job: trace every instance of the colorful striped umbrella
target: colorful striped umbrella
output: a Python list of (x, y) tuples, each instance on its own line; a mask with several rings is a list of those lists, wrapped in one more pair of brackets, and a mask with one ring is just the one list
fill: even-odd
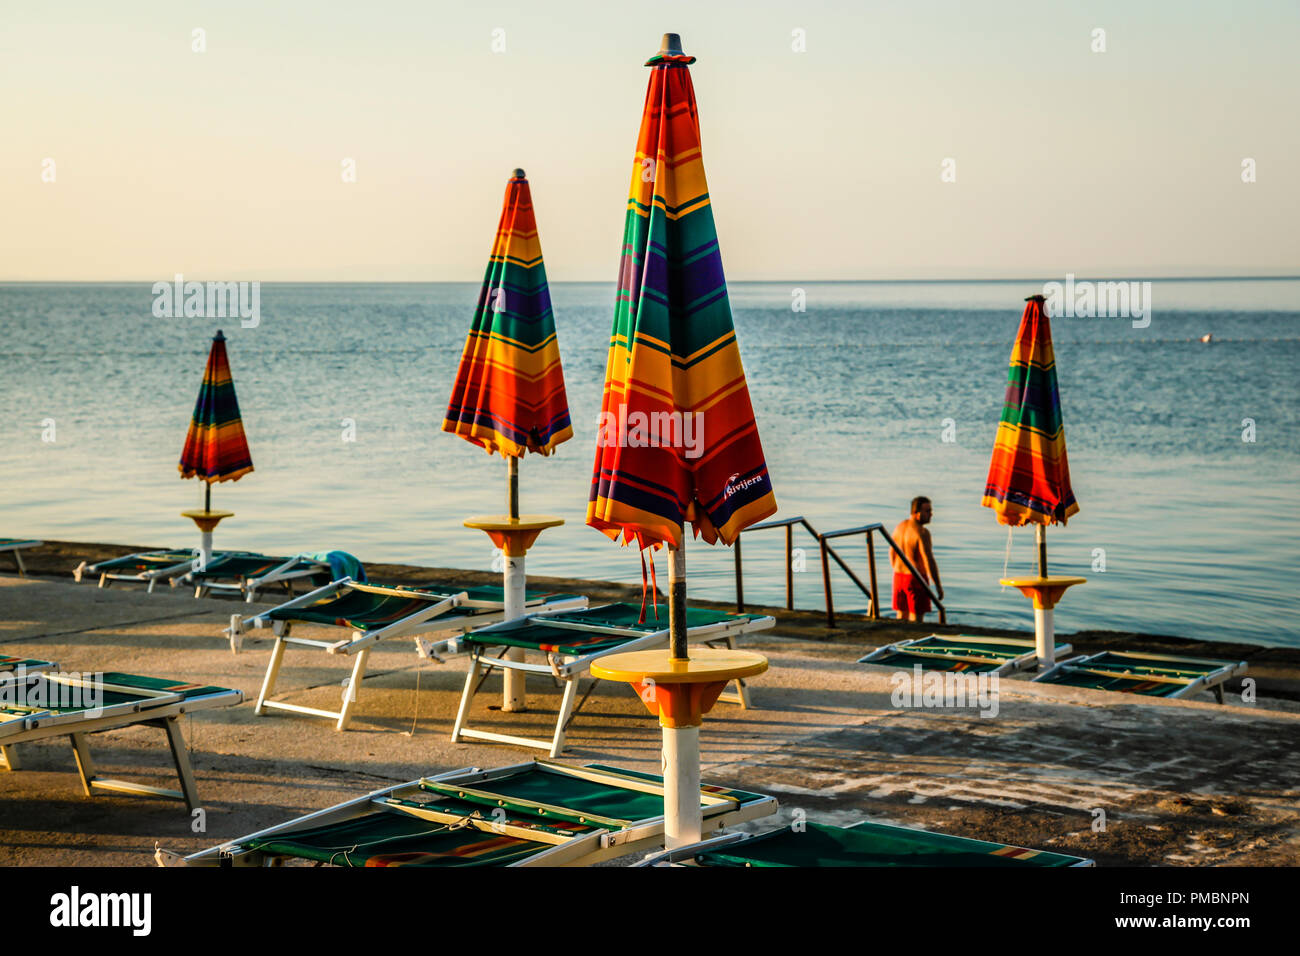
[(518, 458), (529, 452), (548, 455), (561, 443), (573, 436), (557, 337), (529, 184), (522, 169), (516, 169), (506, 188), (504, 204), (472, 324), (464, 349), (442, 429), (504, 456)]
[(219, 329), (213, 340), (204, 375), (178, 467), (182, 478), (197, 477), (206, 483), (209, 504), (211, 482), (235, 481), (254, 469), (245, 435), (227, 356), (224, 335)]
[[(503, 553), (504, 618), (512, 619), (524, 614), (526, 581), (525, 554), (540, 530), (562, 524), (562, 519), (539, 515), (519, 515), (519, 460), (527, 451), (547, 456), (573, 434), (556, 331), (529, 184), (522, 169), (515, 169), (507, 185), (502, 211), (476, 309), (442, 428), (507, 459), (508, 515), (468, 518), (465, 525), (486, 531)], [(523, 670), (505, 669), (502, 709), (511, 712), (527, 709)], [(511, 648), (506, 658), (522, 661), (523, 650)]]
[(1071, 488), (1049, 319), (1043, 307), (1043, 295), (1029, 296), (1011, 355), (1004, 408), (996, 436), (982, 504), (995, 510), (999, 523), (1015, 526), (1033, 523), (1038, 526), (1040, 577), (1047, 577), (1044, 525), (1062, 523), (1079, 510)]
[(671, 850), (702, 838), (699, 732), (702, 719), (730, 680), (754, 676), (768, 669), (766, 658), (747, 652), (698, 647), (692, 657), (687, 647), (686, 521), (709, 543), (735, 543), (744, 528), (773, 514), (777, 507), (758, 433), (736, 338), (702, 158), (698, 113), (688, 65), (695, 60), (683, 53), (679, 35), (669, 33), (647, 64), (651, 69), (626, 208), (622, 258), (586, 522), (614, 539), (652, 549), (665, 544), (669, 550), (669, 648), (611, 655), (592, 665), (592, 677), (630, 682), (661, 721), (665, 846)]
[(702, 158), (698, 113), (688, 65), (695, 59), (666, 49), (646, 62), (651, 69), (629, 191), (615, 313), (607, 363), (598, 441), (586, 521), (613, 539), (652, 549), (664, 543), (677, 550), (683, 545), (686, 520), (707, 543), (733, 543), (744, 528), (773, 514), (777, 507), (757, 429), (736, 338)]

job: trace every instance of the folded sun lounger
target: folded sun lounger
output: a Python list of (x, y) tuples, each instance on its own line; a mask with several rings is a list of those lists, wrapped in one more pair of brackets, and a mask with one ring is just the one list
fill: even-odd
[(1224, 702), (1223, 683), (1247, 672), (1247, 663), (1156, 654), (1107, 651), (1062, 661), (1053, 668), (1034, 678), (1034, 682), (1061, 684), (1167, 698), (1185, 698), (1202, 691), (1212, 691), (1220, 705)]
[[(426, 867), (586, 865), (663, 845), (663, 782), (658, 776), (592, 764), (581, 767), (536, 761), (485, 771), (468, 768), (391, 787), (185, 857), (160, 850), (155, 858), (163, 865), (256, 866), (299, 860), (343, 866), (422, 866)], [(704, 785), (700, 797), (705, 832), (774, 813), (777, 801), (768, 796)]]
[(731, 833), (651, 857), (637, 866), (662, 866), (681, 864), (711, 867), (1007, 867), (1066, 867), (1093, 866), (1093, 861), (1084, 858), (896, 826), (865, 822), (844, 828), (809, 822), (759, 834)]
[[(430, 584), (417, 586), (362, 584), (343, 578), (246, 620), (235, 614), (225, 632), (230, 636), (232, 650), (237, 652), (248, 629), (271, 625), (276, 642), (254, 713), (261, 715), (269, 708), (335, 719), (338, 731), (347, 729), (372, 646), (385, 638), (413, 637), (421, 657), (438, 657), (440, 652), (454, 649), (454, 636), (479, 626), (501, 620), (504, 615), (504, 590), (499, 586), (460, 588)], [(271, 700), (285, 651), (289, 645), (355, 657), (352, 674), (344, 688), (342, 709), (337, 712)], [(524, 606), (532, 610), (559, 610), (586, 607), (586, 597), (527, 591)], [(300, 624), (342, 627), (351, 633), (335, 642), (291, 636), (292, 626)], [(453, 635), (451, 639), (434, 644), (430, 635)]]
[(319, 586), (334, 580), (329, 563), (300, 556), (277, 557), (246, 553), (223, 554), (210, 560), (203, 570), (191, 570), (178, 579), (181, 585), (194, 586), (196, 598), (207, 596), (210, 592), (225, 593), (238, 593), (248, 602), (254, 602), (260, 590), (277, 585), (284, 588), (292, 597), (296, 581)]
[[(927, 637), (905, 640), (882, 647), (859, 659), (859, 663), (869, 663), (883, 666), (908, 667), (919, 664), (926, 669), (949, 672), (987, 672), (1003, 676), (1036, 667), (1038, 659), (1034, 640), (972, 635), (932, 635)], [(1055, 652), (1058, 659), (1072, 652), (1072, 645), (1058, 642)]]
[(25, 576), (25, 568), (21, 554), (22, 549), (40, 546), (44, 543), (40, 540), (0, 538), (0, 552), (6, 551), (10, 552), (16, 564), (19, 576)]
[[(113, 672), (101, 674), (18, 673), (0, 674), (0, 747), (7, 770), (19, 769), (14, 746), (54, 736), (70, 736), (84, 791), (89, 797), (96, 789), (153, 795), (183, 800), (191, 811), (198, 805), (198, 797), (188, 753), (179, 721), (181, 715), (195, 711), (236, 705), (243, 700), (239, 690)], [(88, 734), (139, 724), (164, 729), (181, 786), (181, 792), (129, 782), (102, 778), (96, 773), (87, 742)]]
[[(599, 682), (595, 679), (575, 708), (574, 704), (579, 680), (594, 660), (609, 654), (661, 646), (669, 642), (668, 620), (638, 622), (642, 610), (632, 604), (612, 604), (583, 610), (533, 614), (520, 619), (474, 630), (458, 640), (459, 646), (470, 651), (471, 662), (452, 735), (453, 742), (468, 737), (548, 750), (551, 758), (561, 754), (568, 725)], [(548, 741), (468, 728), (467, 721), (471, 700), (492, 669), (498, 667), (551, 676), (565, 684), (553, 735)], [(774, 617), (693, 608), (687, 610), (688, 639), (712, 645), (719, 642), (730, 649), (734, 636), (773, 627)], [(501, 654), (489, 656), (493, 648), (520, 648), (545, 654), (546, 664), (512, 660)], [(737, 692), (722, 695), (719, 699), (749, 707), (748, 691), (744, 681), (736, 680)]]
[[(98, 587), (105, 588), (114, 580), (146, 582), (148, 594), (152, 592), (157, 581), (167, 581), (174, 587), (177, 579), (191, 571), (199, 554), (197, 550), (182, 550), (161, 550), (137, 553), (103, 561), (90, 565), (83, 561), (73, 572), (74, 578), (79, 583), (86, 574), (99, 577)], [(214, 560), (238, 552), (217, 552), (212, 556)]]

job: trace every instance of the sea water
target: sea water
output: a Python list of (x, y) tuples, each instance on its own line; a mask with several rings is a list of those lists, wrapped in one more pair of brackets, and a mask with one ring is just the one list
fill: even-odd
[[(197, 544), (197, 531), (179, 512), (201, 503), (201, 485), (178, 479), (177, 464), (214, 330), (223, 328), (256, 472), (212, 489), (213, 506), (237, 513), (216, 531), (216, 546), (286, 554), (342, 548), (367, 561), (492, 569), (494, 554), (486, 535), (462, 527), (463, 517), (505, 509), (505, 463), (439, 429), (477, 296), (478, 284), (262, 284), (257, 327), (233, 319), (155, 318), (151, 283), (0, 285), (0, 535), (185, 547)], [(1116, 629), (1300, 646), (1292, 605), (1300, 562), (1300, 404), (1300, 280), (1185, 281), (1153, 279), (1149, 325), (1121, 317), (1057, 317), (1053, 330), (1073, 487), (1081, 509), (1068, 525), (1048, 529), (1050, 571), (1089, 578), (1057, 608), (1058, 630)], [(731, 296), (740, 346), (781, 517), (801, 515), (822, 532), (880, 521), (891, 530), (918, 493), (934, 501), (933, 536), (951, 622), (1032, 628), (1030, 603), (997, 579), (1035, 571), (1032, 529), (1009, 533), (980, 502), (1024, 295), (1043, 291), (1041, 279), (1021, 282), (732, 283)], [(528, 554), (529, 572), (640, 582), (639, 557), (584, 525), (614, 294), (612, 284), (554, 284), (551, 289), (575, 435), (550, 458), (528, 456), (521, 465), (522, 509), (564, 517)], [(744, 538), (745, 596), (749, 603), (784, 603), (784, 535), (762, 530)], [(720, 601), (734, 598), (732, 550), (696, 544), (688, 548), (691, 595)], [(799, 531), (794, 579), (798, 607), (824, 606), (816, 541)], [(833, 575), (836, 610), (863, 610), (867, 600), (838, 569)], [(866, 548), (860, 536), (835, 542), (846, 562), (866, 581)], [(879, 579), (888, 604), (889, 560), (878, 540)]]

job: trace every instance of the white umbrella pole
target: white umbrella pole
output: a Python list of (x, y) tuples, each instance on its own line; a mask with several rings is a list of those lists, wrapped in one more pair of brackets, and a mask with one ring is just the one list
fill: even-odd
[[(665, 805), (665, 847), (671, 849), (700, 841), (702, 833), (702, 811), (699, 798), (701, 784), (699, 742), (699, 725), (688, 727), (662, 727)], [(685, 528), (683, 528), (682, 544), (678, 547), (669, 546), (669, 610), (671, 657), (676, 660), (688, 659), (686, 608), (686, 585)]]
[(665, 848), (670, 850), (697, 842), (702, 838), (702, 814), (700, 800), (700, 775), (699, 726), (675, 728), (664, 726), (662, 730), (663, 764), (665, 803)]
[[(504, 619), (508, 621), (521, 617), (525, 612), (525, 596), (526, 578), (524, 553), (516, 556), (504, 554)], [(526, 674), (520, 670), (505, 668), (504, 672), (502, 708), (503, 712), (521, 712), (527, 710), (526, 689)], [(519, 518), (518, 458), (509, 455), (507, 459), (508, 469), (508, 514), (513, 521)], [(511, 648), (505, 653), (506, 660), (521, 661), (526, 657), (522, 648)]]

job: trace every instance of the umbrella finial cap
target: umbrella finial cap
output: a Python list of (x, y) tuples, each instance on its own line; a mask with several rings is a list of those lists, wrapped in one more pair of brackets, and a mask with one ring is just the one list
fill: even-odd
[(521, 168), (515, 168), (512, 174), (513, 178), (520, 179), (526, 178), (525, 171)]
[(664, 55), (682, 56), (684, 53), (682, 49), (680, 35), (675, 33), (664, 33), (662, 39), (659, 54)]
[(1046, 298), (1044, 294), (1036, 294), (1026, 297), (1024, 301), (1029, 302), (1031, 301), (1044, 302)]
[(218, 329), (214, 337), (214, 341), (225, 341), (225, 337), (222, 330)]

